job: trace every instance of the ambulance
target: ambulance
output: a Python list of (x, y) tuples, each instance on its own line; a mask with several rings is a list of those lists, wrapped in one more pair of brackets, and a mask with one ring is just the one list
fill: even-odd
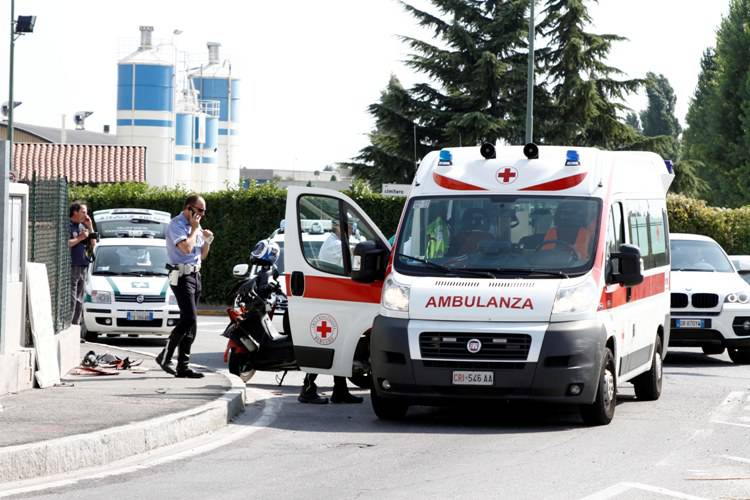
[[(470, 400), (528, 399), (577, 405), (584, 423), (595, 426), (609, 423), (614, 415), (619, 385), (631, 381), (638, 400), (656, 400), (662, 390), (662, 361), (669, 343), (670, 311), (669, 283), (670, 261), (666, 193), (674, 177), (671, 162), (648, 152), (613, 152), (581, 147), (483, 145), (479, 147), (447, 148), (427, 154), (418, 168), (391, 248), (385, 235), (353, 200), (335, 190), (289, 187), (286, 207), (285, 264), (290, 323), (298, 362), (304, 371), (350, 376), (355, 365), (369, 362), (372, 376), (371, 402), (380, 419), (402, 419), (411, 405), (439, 405)], [(345, 229), (340, 235), (341, 259), (333, 263), (310, 250), (300, 221), (307, 219), (330, 220), (347, 229), (355, 223), (363, 241), (351, 242)]]

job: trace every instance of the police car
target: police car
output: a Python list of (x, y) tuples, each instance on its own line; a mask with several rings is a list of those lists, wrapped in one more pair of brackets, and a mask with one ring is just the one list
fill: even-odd
[(145, 334), (167, 337), (179, 319), (179, 308), (169, 286), (166, 267), (167, 257), (164, 232), (171, 218), (167, 212), (143, 209), (113, 209), (94, 212), (94, 221), (101, 238), (95, 249), (94, 260), (87, 274), (84, 298), (84, 312), (82, 325), (87, 339), (94, 339), (100, 334), (111, 336), (127, 335), (133, 337)]

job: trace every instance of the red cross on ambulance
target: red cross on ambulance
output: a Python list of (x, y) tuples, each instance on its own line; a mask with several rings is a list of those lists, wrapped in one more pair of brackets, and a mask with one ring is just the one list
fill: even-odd
[(512, 167), (505, 167), (498, 170), (496, 176), (498, 182), (505, 184), (509, 184), (514, 182), (518, 178), (518, 173), (516, 169)]

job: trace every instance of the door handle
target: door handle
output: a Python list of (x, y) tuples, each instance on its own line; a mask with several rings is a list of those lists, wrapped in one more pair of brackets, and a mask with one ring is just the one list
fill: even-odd
[(304, 293), (304, 274), (299, 271), (293, 271), (291, 275), (291, 294), (295, 296), (302, 296)]

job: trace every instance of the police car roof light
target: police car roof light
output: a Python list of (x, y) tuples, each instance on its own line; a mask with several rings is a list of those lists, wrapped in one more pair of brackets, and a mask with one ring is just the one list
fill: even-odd
[(488, 160), (496, 158), (496, 153), (495, 146), (491, 143), (486, 142), (481, 145), (480, 149), (480, 153), (484, 158)]
[(566, 166), (579, 166), (580, 164), (580, 160), (579, 153), (575, 150), (568, 150), (566, 154)]
[(452, 155), (450, 151), (445, 149), (441, 149), (439, 153), (439, 161), (442, 162), (452, 162)]
[(672, 160), (664, 160), (667, 170), (669, 174), (673, 174), (674, 172), (673, 164)]
[(530, 160), (537, 159), (539, 158), (539, 153), (538, 146), (533, 143), (529, 143), (524, 146), (523, 151), (524, 155)]

